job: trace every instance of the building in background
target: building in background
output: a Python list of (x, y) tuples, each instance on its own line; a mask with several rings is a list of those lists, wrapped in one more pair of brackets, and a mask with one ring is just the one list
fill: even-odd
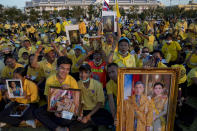
[(177, 5), (178, 8), (184, 8), (186, 10), (197, 10), (197, 0), (196, 1), (192, 0), (186, 5)]
[[(88, 8), (86, 7), (92, 4), (95, 4), (102, 3), (102, 0), (67, 0), (31, 0), (30, 2), (26, 2), (25, 11), (28, 14), (30, 10), (30, 9), (34, 9), (41, 12), (45, 10), (46, 11), (52, 11), (57, 10), (57, 11), (65, 9), (72, 9), (73, 6), (83, 6), (83, 8)], [(159, 5), (161, 5), (161, 3), (156, 0), (118, 0), (118, 2), (119, 6), (124, 8), (125, 9), (129, 9), (131, 6), (136, 5), (138, 6), (140, 12), (151, 7), (156, 7)], [(109, 5), (115, 5), (115, 0), (109, 0)]]

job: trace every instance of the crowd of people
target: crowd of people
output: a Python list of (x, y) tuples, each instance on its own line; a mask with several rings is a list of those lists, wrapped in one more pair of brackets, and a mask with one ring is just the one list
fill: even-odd
[[(79, 22), (80, 43), (70, 44), (67, 38), (66, 33), (65, 26), (72, 25), (72, 22), (62, 18), (63, 19), (52, 20), (30, 24), (26, 22), (20, 23), (10, 22), (4, 23), (0, 23), (0, 81), (1, 85), (0, 96), (0, 128), (7, 125), (18, 126), (22, 123), (29, 125), (36, 129), (36, 119), (51, 131), (79, 131), (86, 128), (90, 128), (94, 131), (98, 130), (98, 126), (103, 125), (113, 130), (116, 122), (116, 104), (117, 94), (118, 68), (123, 67), (165, 68), (170, 67), (176, 67), (180, 69), (180, 74), (178, 82), (182, 95), (180, 99), (181, 104), (190, 97), (196, 98), (197, 74), (197, 18), (189, 23), (186, 18), (180, 18), (153, 20), (120, 20), (116, 17), (117, 27), (117, 32), (102, 32), (102, 18), (95, 21), (85, 21), (81, 18)], [(81, 111), (78, 117), (70, 120), (61, 118), (61, 114), (47, 111), (47, 103), (50, 87), (60, 87), (64, 89), (81, 89)], [(9, 98), (5, 87), (6, 83), (6, 79), (19, 79), (22, 81), (24, 98)], [(179, 119), (183, 120), (186, 119), (187, 124), (191, 124), (196, 116), (196, 110), (191, 107), (189, 112), (187, 111), (188, 107), (184, 108), (183, 104), (177, 107), (177, 114), (181, 114)], [(22, 104), (30, 104), (28, 110), (24, 113), (22, 117), (13, 117), (9, 115), (13, 107)], [(95, 50), (90, 43), (89, 36), (102, 36), (101, 48)], [(158, 84), (153, 87), (159, 86), (163, 87), (163, 84)], [(185, 111), (186, 116), (180, 111)], [(142, 85), (139, 82), (135, 85)], [(159, 109), (159, 113), (164, 111)]]

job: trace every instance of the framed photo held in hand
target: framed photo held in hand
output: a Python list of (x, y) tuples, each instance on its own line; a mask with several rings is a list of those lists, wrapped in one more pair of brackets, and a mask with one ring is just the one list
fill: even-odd
[(116, 17), (116, 12), (112, 11), (104, 11), (102, 12), (103, 26), (103, 32), (105, 33), (110, 32), (114, 33), (112, 32), (117, 32), (117, 22), (115, 21)]
[(22, 85), (22, 81), (18, 79), (7, 79), (6, 82), (6, 84), (8, 92), (9, 98), (15, 98), (24, 97), (23, 86)]
[(63, 89), (60, 87), (52, 87), (49, 89), (48, 104), (48, 111), (51, 112), (59, 112), (59, 113), (63, 112), (67, 112), (72, 114), (73, 115), (78, 116), (79, 114), (79, 110), (81, 105), (80, 94), (81, 96), (81, 91), (78, 89)]

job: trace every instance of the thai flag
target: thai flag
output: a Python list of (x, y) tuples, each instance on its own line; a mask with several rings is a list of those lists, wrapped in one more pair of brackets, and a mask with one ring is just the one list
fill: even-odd
[(105, 11), (108, 11), (109, 9), (109, 0), (103, 0), (103, 9), (101, 10)]

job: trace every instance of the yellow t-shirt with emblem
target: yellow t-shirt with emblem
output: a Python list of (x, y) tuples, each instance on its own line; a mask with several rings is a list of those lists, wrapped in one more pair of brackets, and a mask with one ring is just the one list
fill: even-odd
[(30, 99), (22, 98), (15, 98), (15, 100), (16, 102), (26, 104), (31, 103), (35, 103), (39, 101), (38, 89), (37, 85), (33, 82), (29, 80), (25, 79), (23, 85), (23, 93), (24, 91), (29, 98), (30, 96)]
[(117, 97), (117, 82), (116, 84), (113, 80), (109, 80), (109, 82), (107, 82), (106, 86), (108, 96), (109, 95), (111, 94)]
[[(197, 54), (192, 54), (191, 58), (188, 64), (186, 65), (190, 68), (194, 68), (197, 67)], [(192, 53), (188, 53), (186, 57), (187, 60), (191, 54)]]
[(129, 53), (128, 54), (126, 57), (122, 57), (122, 55), (121, 55), (117, 52), (115, 52), (113, 58), (113, 62), (115, 63), (120, 67), (136, 67), (136, 64), (134, 56)]
[(80, 98), (82, 98), (83, 110), (91, 110), (95, 107), (98, 102), (102, 102), (103, 103), (103, 107), (104, 105), (105, 100), (102, 84), (96, 80), (92, 79), (90, 79), (90, 83), (88, 88), (84, 87), (83, 82), (81, 81), (78, 82), (79, 89), (81, 89), (81, 93), (82, 97)]
[(169, 57), (170, 61), (176, 61), (178, 56), (178, 51), (180, 51), (182, 49), (179, 43), (175, 41), (172, 41), (169, 46), (166, 42), (163, 46), (162, 48), (162, 52), (164, 55), (166, 60), (169, 55), (170, 55), (170, 59)]
[(187, 79), (186, 70), (184, 66), (180, 64), (178, 64), (170, 66), (174, 68), (179, 68), (180, 70), (180, 72), (178, 84), (180, 84), (184, 83)]
[(192, 85), (193, 83), (193, 82), (192, 78), (197, 77), (197, 67), (195, 68), (194, 68), (187, 74), (187, 78), (188, 86), (187, 84), (188, 87)]
[(18, 63), (17, 62), (14, 68), (11, 68), (7, 66), (4, 67), (1, 73), (1, 77), (3, 78), (12, 79), (13, 77), (13, 73), (15, 69), (19, 67), (23, 67), (24, 66)]
[(39, 65), (39, 69), (41, 72), (41, 76), (47, 78), (51, 75), (56, 73), (56, 68), (57, 60), (55, 60), (52, 64), (47, 61), (48, 60), (44, 60), (38, 63)]
[(68, 75), (67, 75), (65, 80), (61, 83), (58, 81), (56, 74), (51, 75), (46, 81), (45, 86), (45, 88), (44, 95), (48, 96), (49, 91), (50, 87), (60, 87), (60, 88), (65, 86), (63, 85), (69, 86), (69, 88), (74, 89), (79, 89), (78, 86), (77, 82), (76, 81), (72, 76)]

